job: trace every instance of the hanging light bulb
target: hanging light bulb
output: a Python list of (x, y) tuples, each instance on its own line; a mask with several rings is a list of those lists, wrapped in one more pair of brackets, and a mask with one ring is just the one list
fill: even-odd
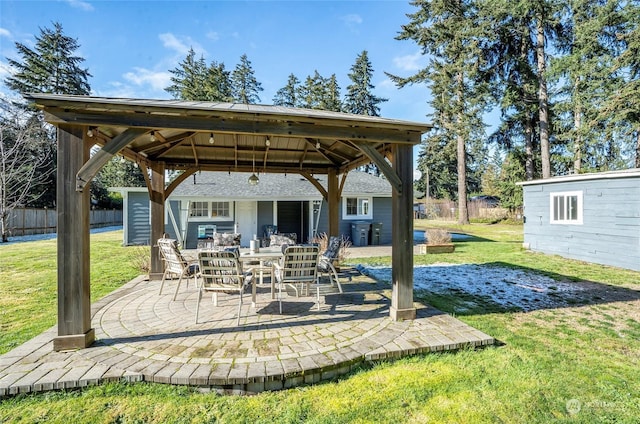
[(270, 137), (267, 136), (265, 142), (265, 144), (268, 148), (270, 145)]
[(210, 133), (210, 136), (208, 142), (209, 140), (209, 144), (214, 144), (215, 140), (214, 138), (214, 134), (212, 133)]
[(95, 135), (94, 134), (93, 127), (89, 127), (87, 131), (87, 136), (91, 138)]
[(254, 186), (258, 184), (259, 183), (259, 179), (257, 175), (255, 173), (255, 146), (254, 144), (253, 153), (253, 171), (252, 175), (248, 178), (248, 182), (249, 184)]
[(120, 163), (125, 163), (126, 161), (125, 157), (123, 156), (121, 156), (120, 161)]
[(316, 149), (319, 150), (321, 146), (320, 142), (318, 140), (316, 143)]
[(156, 141), (155, 132), (156, 131), (151, 131), (150, 136), (150, 140), (151, 142), (155, 142)]

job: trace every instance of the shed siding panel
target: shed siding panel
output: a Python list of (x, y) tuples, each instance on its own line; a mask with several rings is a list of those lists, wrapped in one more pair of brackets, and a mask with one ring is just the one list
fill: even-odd
[[(640, 177), (629, 178), (609, 179), (555, 183), (548, 183), (532, 186), (524, 186), (525, 211), (526, 221), (524, 228), (524, 240), (532, 250), (559, 255), (580, 260), (632, 269), (640, 271)], [(550, 192), (583, 191), (583, 225), (568, 225), (550, 224), (549, 208)]]
[(150, 231), (150, 220), (149, 197), (147, 192), (128, 192), (128, 215), (126, 218), (128, 233), (126, 243), (128, 245), (149, 245)]

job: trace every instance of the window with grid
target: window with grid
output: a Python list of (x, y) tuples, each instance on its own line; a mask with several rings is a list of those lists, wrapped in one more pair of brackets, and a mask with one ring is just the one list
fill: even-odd
[(230, 202), (212, 202), (211, 207), (212, 205), (211, 212), (211, 217), (222, 218), (230, 218)]
[(578, 225), (582, 224), (583, 214), (583, 198), (581, 190), (580, 192), (568, 192), (550, 193), (550, 222), (553, 224), (571, 224)]
[(208, 217), (208, 202), (204, 202), (194, 201), (196, 202), (191, 202), (189, 216), (192, 217)]

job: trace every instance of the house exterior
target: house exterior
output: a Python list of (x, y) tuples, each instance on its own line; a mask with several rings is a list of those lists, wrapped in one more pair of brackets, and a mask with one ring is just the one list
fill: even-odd
[[(206, 239), (214, 232), (233, 232), (242, 234), (241, 245), (246, 247), (254, 236), (258, 238), (268, 238), (269, 230), (277, 229), (278, 233), (296, 233), (298, 243), (308, 242), (314, 235), (328, 231), (328, 220), (327, 205), (317, 188), (303, 176), (296, 174), (259, 174), (259, 182), (256, 186), (248, 183), (249, 173), (200, 172), (183, 181), (166, 200), (165, 215), (165, 230), (172, 237), (178, 239), (185, 248), (196, 248), (199, 241)], [(392, 188), (385, 178), (357, 171), (350, 171), (346, 177), (339, 206), (340, 210), (339, 233), (351, 239), (354, 245), (379, 244), (391, 244)], [(150, 203), (147, 189), (139, 187), (112, 188), (123, 194), (123, 223), (124, 231), (123, 244), (128, 245), (150, 245)], [(314, 177), (326, 190), (327, 184), (326, 174)]]
[(532, 250), (585, 261), (640, 271), (640, 169), (566, 176), (519, 183), (523, 187), (524, 197), (524, 246)]

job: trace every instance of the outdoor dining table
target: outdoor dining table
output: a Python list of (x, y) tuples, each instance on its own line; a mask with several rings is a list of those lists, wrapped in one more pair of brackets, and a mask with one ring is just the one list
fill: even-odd
[[(253, 268), (254, 280), (259, 276), (259, 282), (262, 286), (264, 273), (267, 269), (271, 274), (271, 298), (275, 299), (275, 281), (273, 267), (265, 265), (266, 262), (272, 262), (280, 260), (283, 256), (282, 248), (278, 247), (279, 248), (262, 248), (253, 251), (247, 248), (241, 248), (240, 251), (239, 260), (248, 267)], [(252, 299), (255, 304), (255, 295), (256, 285), (255, 282), (252, 286)], [(258, 262), (260, 266), (251, 266), (252, 262)], [(256, 273), (260, 273), (257, 276)]]

